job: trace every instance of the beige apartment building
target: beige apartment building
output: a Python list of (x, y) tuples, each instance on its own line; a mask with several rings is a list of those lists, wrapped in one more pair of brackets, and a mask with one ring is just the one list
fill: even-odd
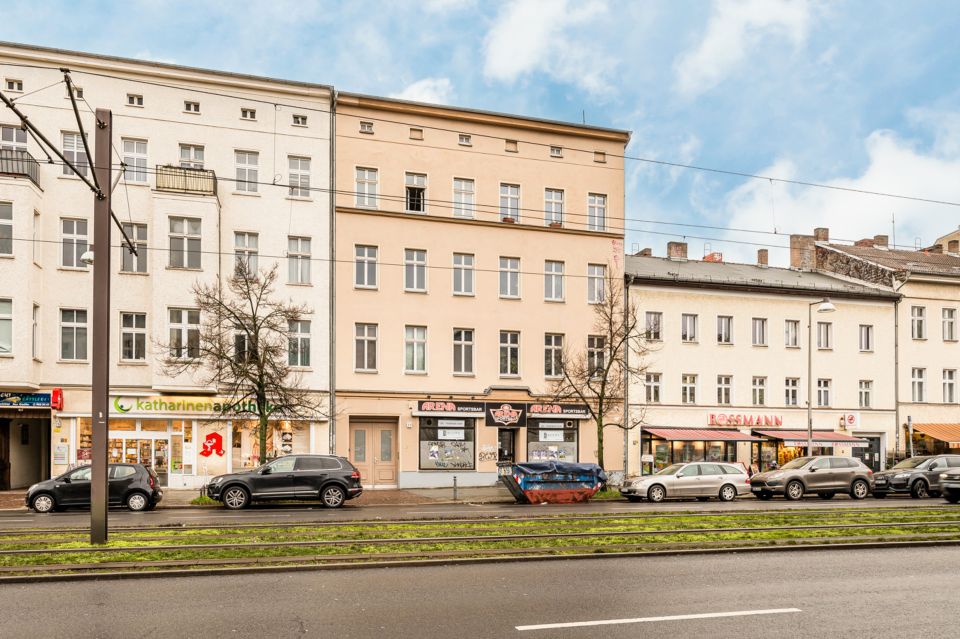
[[(159, 344), (181, 339), (188, 358), (201, 322), (190, 289), (196, 281), (211, 283), (231, 273), (236, 259), (264, 269), (279, 264), (278, 296), (308, 305), (313, 313), (291, 329), (291, 359), (306, 387), (324, 398), (329, 393), (330, 229), (331, 89), (326, 86), (19, 45), (0, 44), (0, 87), (66, 155), (86, 168), (77, 122), (59, 68), (70, 68), (86, 133), (93, 144), (94, 117), (89, 109), (112, 109), (114, 162), (127, 164), (114, 191), (113, 208), (139, 249), (138, 257), (120, 250), (119, 232), (114, 231), (113, 265), (110, 460), (152, 464), (165, 484), (197, 487), (212, 475), (255, 465), (271, 453), (328, 451), (328, 429), (325, 421), (277, 423), (269, 451), (258, 451), (249, 424), (211, 418), (218, 391), (187, 377), (171, 378), (162, 373)], [(0, 107), (0, 414), (0, 488), (25, 486), (90, 459), (92, 269), (81, 260), (93, 238), (93, 193), (67, 167), (51, 162), (9, 109)]]
[[(630, 135), (622, 131), (339, 92), (336, 103), (336, 346), (335, 450), (360, 467), (365, 487), (451, 486), (455, 477), (460, 485), (495, 484), (498, 461), (557, 460), (589, 462), (596, 460), (597, 432), (587, 425), (585, 406), (554, 402), (550, 392), (562, 352), (588, 349), (594, 316), (591, 306), (602, 294), (605, 277), (622, 277), (624, 209), (623, 152)], [(622, 457), (621, 434), (606, 437), (606, 458), (614, 470)]]
[[(855, 454), (876, 470), (882, 469), (893, 450), (896, 421), (894, 394), (894, 321), (898, 293), (816, 272), (768, 267), (766, 250), (760, 249), (756, 265), (688, 260), (686, 243), (670, 242), (667, 257), (654, 257), (649, 248), (625, 259), (630, 298), (637, 306), (645, 333), (644, 374), (632, 380), (628, 392), (631, 415), (643, 424), (630, 433), (631, 474), (652, 472), (676, 461), (740, 461), (760, 471), (807, 452), (807, 384), (810, 379), (815, 453)], [(821, 312), (822, 300), (829, 299), (833, 312)], [(808, 323), (812, 317), (812, 342), (808, 337)]]

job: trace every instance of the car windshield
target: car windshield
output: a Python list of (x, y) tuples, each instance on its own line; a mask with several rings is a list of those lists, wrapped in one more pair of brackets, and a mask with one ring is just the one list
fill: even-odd
[(924, 463), (929, 460), (929, 458), (923, 457), (917, 457), (904, 460), (896, 464), (893, 468), (896, 469), (909, 469), (918, 467)]
[(796, 469), (801, 468), (813, 459), (815, 459), (811, 457), (799, 457), (801, 458), (796, 458), (780, 467), (782, 469)]
[(659, 471), (654, 474), (661, 475), (673, 475), (683, 468), (683, 464), (674, 464)]

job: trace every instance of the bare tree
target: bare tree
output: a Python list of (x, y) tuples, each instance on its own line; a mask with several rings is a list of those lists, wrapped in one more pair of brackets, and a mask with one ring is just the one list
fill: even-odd
[(214, 417), (256, 419), (261, 464), (265, 460), (269, 422), (281, 419), (308, 419), (322, 416), (322, 402), (316, 394), (303, 387), (301, 377), (290, 364), (291, 359), (300, 355), (301, 343), (289, 341), (291, 330), (310, 310), (307, 306), (273, 299), (273, 291), (277, 276), (276, 264), (270, 270), (251, 273), (243, 261), (238, 261), (225, 286), (221, 279), (212, 284), (195, 283), (192, 288), (195, 306), (200, 316), (200, 330), (186, 333), (171, 332), (170, 341), (162, 345), (164, 371), (171, 376), (189, 373), (202, 384), (216, 389), (226, 401), (218, 402), (219, 412)]
[(556, 401), (576, 401), (585, 405), (596, 429), (598, 438), (597, 459), (599, 466), (604, 467), (604, 433), (607, 428), (617, 428), (621, 430), (632, 430), (643, 423), (643, 413), (633, 416), (624, 413), (623, 401), (626, 384), (644, 373), (646, 356), (648, 352), (645, 336), (639, 328), (638, 312), (635, 303), (624, 299), (625, 289), (623, 279), (608, 277), (603, 280), (605, 289), (599, 292), (602, 301), (593, 305), (594, 317), (594, 329), (585, 348), (573, 350), (566, 344), (560, 364), (560, 378), (553, 383), (552, 393)]

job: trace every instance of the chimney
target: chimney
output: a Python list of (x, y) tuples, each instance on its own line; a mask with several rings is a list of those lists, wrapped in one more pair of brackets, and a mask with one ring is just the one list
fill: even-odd
[(955, 255), (960, 254), (960, 240), (948, 240), (948, 253)]
[(800, 270), (809, 271), (814, 270), (815, 262), (814, 236), (806, 235), (790, 235), (790, 264), (791, 268)]
[(875, 246), (875, 240), (870, 238), (864, 238), (866, 239), (857, 240), (853, 246), (859, 247), (863, 247), (872, 248)]
[(888, 248), (888, 235), (875, 235), (873, 239), (873, 246), (880, 248)]
[(829, 228), (823, 227), (819, 227), (814, 229), (814, 240), (818, 242), (829, 242)]
[(635, 255), (641, 257), (651, 257), (652, 255), (652, 249), (650, 248), (643, 248), (643, 249), (636, 253)]
[(768, 267), (768, 249), (763, 248), (757, 250), (757, 265), (761, 267)]
[(684, 242), (671, 242), (673, 241), (667, 243), (667, 257), (671, 259), (687, 259), (687, 251), (688, 245)]

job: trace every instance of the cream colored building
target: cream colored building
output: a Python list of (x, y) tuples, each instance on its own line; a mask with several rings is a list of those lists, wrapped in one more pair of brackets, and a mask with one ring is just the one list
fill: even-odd
[[(111, 323), (113, 416), (110, 435), (111, 459), (150, 462), (171, 486), (198, 485), (211, 475), (255, 464), (259, 458), (247, 425), (209, 418), (217, 389), (201, 388), (194, 379), (166, 377), (158, 365), (156, 343), (165, 342), (173, 330), (187, 337), (196, 328), (191, 285), (196, 281), (213, 282), (232, 271), (236, 252), (266, 268), (279, 263), (278, 295), (310, 306), (313, 314), (298, 327), (298, 365), (305, 386), (325, 397), (329, 391), (330, 231), (331, 88), (325, 86), (4, 43), (0, 47), (0, 87), (47, 137), (72, 158), (81, 155), (77, 123), (64, 85), (59, 67), (67, 67), (81, 93), (80, 112), (92, 146), (94, 119), (88, 108), (112, 109), (114, 162), (129, 166), (113, 193), (113, 209), (141, 248), (140, 258), (123, 257), (114, 231)], [(93, 240), (93, 196), (89, 188), (60, 164), (48, 164), (37, 142), (22, 132), (15, 114), (0, 107), (3, 152), (0, 158), (0, 389), (14, 394), (0, 400), (0, 459), (14, 464), (0, 484), (20, 487), (89, 459), (92, 295), (91, 270), (78, 259)], [(274, 449), (327, 452), (329, 439), (326, 422), (279, 424)], [(49, 410), (53, 390), (64, 398), (62, 410)], [(46, 407), (23, 408), (25, 402), (45, 403)]]
[[(622, 131), (344, 93), (339, 93), (336, 107), (336, 453), (345, 454), (361, 469), (365, 487), (449, 486), (494, 484), (499, 460), (559, 459), (588, 462), (596, 457), (596, 431), (587, 426), (581, 406), (551, 404), (552, 356), (562, 348), (586, 350), (594, 316), (591, 307), (598, 280), (622, 275), (624, 196), (622, 153), (630, 135)], [(605, 439), (608, 468), (622, 466), (621, 435), (612, 433)]]
[[(808, 311), (813, 316), (812, 391), (816, 451), (858, 455), (879, 471), (893, 448), (895, 428), (894, 375), (894, 316), (898, 294), (823, 274), (767, 266), (766, 251), (760, 250), (757, 265), (688, 260), (686, 243), (670, 243), (667, 257), (653, 257), (648, 249), (625, 260), (630, 297), (638, 308), (648, 350), (640, 360), (646, 374), (631, 382), (628, 394), (632, 417), (644, 420), (641, 428), (630, 433), (631, 473), (648, 472), (672, 462), (697, 460), (738, 461), (763, 469), (804, 453), (807, 439)], [(827, 313), (817, 312), (822, 299), (828, 298), (837, 310)]]

